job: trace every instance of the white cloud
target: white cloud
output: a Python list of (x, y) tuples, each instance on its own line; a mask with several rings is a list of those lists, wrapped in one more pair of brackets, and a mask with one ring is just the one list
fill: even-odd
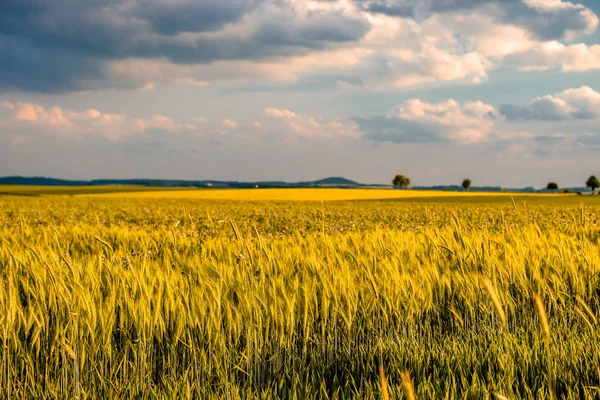
[[(534, 27), (516, 23), (520, 17), (516, 15), (510, 20), (499, 21), (497, 16), (507, 12), (496, 4), (467, 13), (446, 13), (433, 16), (421, 24), (423, 35), (432, 39), (436, 46), (448, 49), (457, 55), (467, 51), (474, 52), (487, 61), (484, 65), (486, 70), (503, 67), (517, 68), (523, 70), (537, 70), (560, 69), (564, 71), (578, 71), (591, 70), (600, 68), (600, 46), (594, 45), (589, 46), (583, 43), (565, 44), (560, 40), (567, 38), (560, 37), (547, 40), (541, 39), (536, 33)], [(550, 24), (547, 13), (555, 13), (539, 5), (538, 11), (543, 11), (540, 15), (540, 20), (551, 25), (542, 27), (549, 30), (555, 26), (558, 31), (573, 21), (554, 21), (555, 25)], [(593, 20), (583, 26), (579, 34), (586, 34), (595, 31), (598, 25), (598, 19), (590, 10), (577, 6), (577, 13), (582, 12), (586, 15), (591, 14)], [(551, 2), (572, 9), (565, 2)], [(572, 39), (578, 35), (570, 35)], [(568, 15), (562, 17), (568, 19)]]
[(109, 140), (123, 140), (135, 136), (143, 136), (152, 130), (156, 130), (174, 133), (197, 129), (194, 125), (187, 123), (181, 124), (164, 115), (156, 114), (148, 118), (134, 118), (123, 114), (105, 113), (95, 109), (90, 109), (83, 111), (66, 110), (60, 107), (45, 107), (37, 104), (22, 102), (13, 103), (4, 101), (2, 108), (8, 111), (7, 118), (3, 118), (0, 126), (7, 128), (23, 130), (29, 130), (33, 128), (55, 135), (64, 139), (81, 139), (86, 136), (93, 135), (103, 137)]
[(3, 109), (14, 110), (15, 106), (12, 102), (7, 101), (4, 101), (0, 102), (0, 109)]
[(554, 41), (550, 42), (532, 44), (529, 50), (510, 54), (506, 58), (505, 65), (512, 66), (525, 71), (540, 71), (552, 69), (560, 69), (564, 71), (584, 71), (600, 69), (600, 45), (597, 44), (589, 46), (583, 43), (567, 45)]
[(352, 46), (329, 50), (309, 51), (299, 55), (274, 57), (269, 59), (248, 61), (249, 60), (225, 60), (202, 64), (176, 64), (164, 59), (151, 60), (139, 58), (129, 58), (124, 60), (112, 61), (107, 64), (106, 70), (111, 79), (117, 82), (129, 82), (137, 85), (141, 85), (148, 81), (167, 84), (175, 82), (183, 82), (187, 79), (208, 83), (213, 82), (231, 82), (243, 84), (259, 81), (271, 82), (277, 84), (294, 82), (307, 71), (320, 72), (329, 71), (352, 72), (358, 69), (366, 61), (366, 57), (374, 52), (370, 49)]
[(469, 78), (476, 83), (487, 77), (487, 72), (491, 64), (484, 56), (476, 52), (471, 52), (464, 54), (453, 54), (447, 51), (441, 50), (433, 46), (427, 45), (417, 51), (393, 51), (389, 54), (394, 58), (387, 64), (392, 71), (391, 82), (385, 82), (382, 87), (390, 84), (396, 87), (416, 86), (420, 84)]
[(503, 137), (496, 132), (496, 124), (499, 114), (493, 106), (479, 101), (460, 103), (452, 99), (438, 103), (430, 103), (415, 99), (410, 99), (397, 106), (389, 115), (364, 118), (354, 117), (348, 120), (340, 119), (330, 119), (320, 116), (300, 115), (288, 109), (269, 108), (265, 109), (265, 115), (269, 118), (268, 129), (283, 130), (293, 137), (322, 140), (331, 140), (345, 138), (357, 139), (362, 137), (371, 141), (385, 141), (401, 143), (423, 143), (448, 141), (458, 143), (467, 144), (491, 141), (503, 141), (518, 137), (523, 138), (523, 134), (513, 133)]
[(155, 91), (156, 87), (156, 82), (152, 81), (147, 81), (141, 86), (140, 90), (144, 92), (150, 92)]
[(531, 157), (528, 147), (525, 143), (514, 143), (509, 146), (508, 150), (508, 154), (519, 155), (527, 159)]
[(432, 129), (439, 133), (443, 138), (464, 143), (473, 143), (487, 140), (495, 128), (496, 109), (492, 106), (481, 102), (468, 102), (461, 104), (452, 99), (436, 104), (424, 102), (417, 99), (411, 99), (400, 105), (395, 112), (395, 117), (403, 121), (410, 121), (422, 126), (425, 130)]
[[(454, 80), (469, 80), (476, 84), (488, 78), (489, 71), (500, 68), (516, 68), (524, 71), (558, 69), (565, 71), (586, 71), (600, 68), (600, 45), (587, 45), (583, 43), (565, 44), (562, 40), (570, 40), (594, 32), (598, 26), (598, 18), (592, 11), (580, 5), (558, 0), (533, 0), (524, 5), (518, 2), (467, 2), (471, 7), (453, 6), (453, 2), (426, 2), (429, 11), (422, 20), (392, 15), (368, 14), (372, 29), (355, 47), (365, 52), (356, 65), (345, 71), (358, 77), (368, 85), (380, 88), (414, 86)], [(387, 5), (398, 5), (393, 1)], [(446, 12), (437, 13), (440, 8)]]
[(568, 9), (583, 9), (584, 7), (580, 5), (576, 5), (570, 2), (565, 2), (561, 0), (522, 0), (525, 4), (532, 8), (546, 11), (550, 10), (551, 11), (558, 11)]
[(222, 125), (226, 128), (231, 129), (236, 129), (240, 127), (240, 124), (237, 122), (232, 120), (226, 119), (222, 121)]
[(182, 130), (184, 127), (181, 125), (176, 123), (170, 118), (160, 114), (156, 114), (151, 117), (147, 119), (136, 118), (134, 122), (140, 131), (145, 131), (150, 129), (154, 129), (159, 130), (170, 132), (176, 132)]
[(361, 132), (358, 131), (355, 123), (351, 121), (345, 121), (333, 119), (328, 119), (321, 116), (314, 116), (300, 115), (288, 110), (269, 107), (265, 109), (265, 115), (271, 119), (274, 123), (273, 128), (278, 129), (282, 129), (293, 137), (318, 140), (335, 140), (345, 138), (357, 138), (361, 136)]
[(600, 94), (590, 87), (586, 86), (578, 88), (570, 89), (551, 95), (541, 96), (533, 99), (527, 107), (523, 107), (516, 105), (505, 105), (501, 107), (501, 113), (507, 118), (511, 120), (549, 120), (600, 119)]
[(205, 86), (209, 83), (205, 81), (201, 81), (190, 77), (179, 77), (174, 79), (174, 82), (177, 83), (189, 85), (196, 86), (200, 87)]

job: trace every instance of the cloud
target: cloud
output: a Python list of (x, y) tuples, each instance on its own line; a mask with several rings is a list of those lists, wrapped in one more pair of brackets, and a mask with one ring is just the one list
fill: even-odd
[(570, 139), (570, 136), (565, 134), (557, 133), (559, 134), (555, 134), (540, 136), (536, 136), (532, 139), (535, 141), (545, 143), (552, 143), (563, 142)]
[(389, 115), (366, 118), (352, 118), (358, 125), (360, 130), (365, 132), (365, 138), (375, 141), (402, 143), (428, 143), (441, 142), (476, 143), (491, 139), (496, 127), (495, 121), (497, 113), (493, 106), (480, 102), (468, 102), (461, 104), (451, 99), (437, 104), (429, 103), (416, 99), (406, 100)]
[(258, 6), (258, 2), (253, 0), (245, 0), (213, 1), (203, 0), (199, 1), (154, 1), (140, 2), (137, 8), (131, 13), (151, 24), (152, 31), (162, 35), (175, 35), (186, 32), (208, 32), (221, 30), (226, 24), (236, 22), (247, 13)]
[(377, 4), (403, 8), (404, 12), (388, 13), (379, 10), (379, 16), (370, 18), (372, 29), (358, 45), (373, 51), (355, 72), (368, 85), (384, 88), (392, 86), (401, 87), (435, 83), (440, 81), (467, 80), (478, 83), (488, 78), (489, 71), (501, 68), (513, 68), (526, 71), (557, 69), (565, 71), (585, 71), (600, 68), (600, 45), (587, 45), (583, 43), (565, 44), (560, 40), (569, 40), (594, 32), (598, 25), (598, 18), (587, 8), (570, 2), (552, 1), (541, 1), (526, 3), (520, 0), (506, 1), (409, 1), (359, 2), (364, 8), (374, 12), (373, 6)]
[(239, 128), (240, 124), (237, 122), (232, 120), (226, 119), (222, 121), (222, 125), (226, 128), (230, 129), (234, 129)]
[[(32, 38), (22, 35), (10, 35), (3, 33), (4, 26), (2, 10), (0, 8), (0, 92), (17, 90), (47, 92), (55, 92), (76, 91), (110, 87), (117, 84), (106, 79), (102, 60), (95, 56), (82, 55), (76, 52), (58, 47), (38, 43)], [(126, 87), (131, 84), (126, 82), (121, 86)]]
[[(298, 55), (309, 50), (326, 49), (334, 44), (358, 40), (368, 31), (369, 25), (361, 15), (348, 13), (338, 5), (310, 10), (294, 0), (263, 1), (253, 0), (161, 0), (133, 0), (127, 1), (99, 0), (80, 2), (60, 0), (5, 0), (0, 8), (0, 89), (18, 89), (49, 92), (90, 89), (112, 86), (128, 87), (129, 81), (110, 80), (109, 62), (132, 59), (166, 60), (175, 64), (204, 64), (224, 60), (257, 60)], [(188, 77), (177, 77), (185, 82)], [(187, 82), (202, 83), (194, 80)]]
[(589, 9), (573, 2), (558, 0), (268, 0), (102, 0), (75, 2), (64, 0), (4, 0), (0, 6), (0, 91), (15, 90), (57, 92), (101, 89), (114, 87), (151, 89), (162, 83), (202, 86), (215, 81), (250, 81), (260, 79), (270, 82), (290, 82), (311, 74), (334, 74), (339, 82), (357, 82), (377, 88), (414, 86), (442, 81), (466, 79), (476, 83), (486, 79), (490, 70), (503, 67), (531, 70), (560, 69), (564, 71), (600, 69), (600, 46), (574, 42), (576, 38), (595, 32), (599, 18)]
[(504, 61), (505, 65), (512, 66), (525, 71), (540, 71), (552, 69), (561, 69), (564, 71), (584, 71), (600, 69), (600, 45), (597, 44), (589, 46), (582, 43), (569, 45), (565, 45), (559, 42), (553, 41), (554, 42), (537, 43), (533, 44), (525, 51), (514, 52), (508, 55)]
[(600, 148), (600, 133), (595, 133), (584, 131), (576, 133), (555, 133), (544, 135), (537, 135), (533, 137), (531, 141), (527, 144), (532, 153), (537, 155), (548, 156), (560, 154), (561, 155), (575, 155), (574, 162), (580, 157), (586, 153), (593, 154)]
[(577, 138), (577, 145), (582, 146), (591, 150), (596, 151), (600, 148), (600, 133), (585, 132)]
[(272, 129), (282, 130), (296, 139), (300, 138), (318, 140), (336, 140), (346, 138), (357, 138), (361, 136), (361, 132), (359, 132), (355, 123), (351, 121), (346, 121), (326, 118), (321, 116), (314, 116), (300, 115), (288, 110), (269, 107), (264, 110), (265, 116), (271, 120), (272, 124), (270, 125)]
[(0, 112), (6, 113), (6, 117), (1, 119), (0, 127), (6, 130), (28, 131), (33, 133), (50, 134), (63, 139), (81, 139), (91, 136), (102, 137), (108, 140), (116, 141), (134, 137), (142, 137), (155, 132), (177, 133), (187, 131), (192, 131), (197, 129), (194, 125), (187, 123), (177, 123), (167, 116), (156, 114), (148, 118), (135, 118), (123, 114), (105, 113), (95, 109), (90, 109), (83, 111), (66, 110), (60, 107), (45, 107), (38, 104), (23, 102), (14, 103), (6, 101), (0, 104)]
[(4, 101), (0, 102), (0, 109), (4, 109), (11, 110), (11, 111), (15, 109), (15, 105), (11, 102), (7, 101)]
[(391, 82), (385, 82), (384, 85), (391, 85), (397, 87), (415, 86), (424, 83), (455, 80), (470, 77), (473, 82), (479, 82), (487, 77), (487, 73), (490, 63), (485, 57), (476, 52), (457, 55), (429, 46), (425, 46), (418, 51), (412, 51), (394, 52), (393, 56), (388, 63), (392, 77)]
[(521, 13), (512, 15), (517, 16), (517, 22), (529, 28), (536, 33), (539, 38), (546, 40), (563, 39), (571, 39), (577, 36), (593, 33), (597, 29), (599, 22), (598, 17), (589, 9), (579, 4), (561, 0), (523, 0), (523, 3), (532, 10), (537, 11), (538, 16), (533, 18), (527, 15)]
[(175, 82), (184, 83), (182, 77), (186, 77), (203, 82), (221, 82), (225, 81), (244, 84), (250, 82), (254, 83), (258, 81), (276, 83), (274, 84), (294, 82), (308, 69), (314, 73), (336, 70), (353, 72), (352, 68), (358, 68), (365, 58), (372, 51), (358, 48), (344, 48), (337, 50), (326, 50), (280, 58), (260, 60), (225, 60), (212, 62), (208, 64), (176, 64), (164, 59), (156, 60), (133, 58), (108, 62), (106, 66), (109, 79), (114, 83), (125, 86), (133, 84), (139, 86), (148, 81), (164, 83)]
[(362, 7), (372, 12), (392, 16), (424, 20), (439, 14), (461, 15), (467, 12), (474, 14), (482, 13), (494, 16), (495, 24), (510, 25), (523, 28), (532, 33), (532, 36), (541, 40), (549, 40), (570, 39), (576, 36), (593, 33), (598, 26), (598, 17), (589, 9), (579, 4), (561, 0), (427, 0), (419, 1), (397, 0), (357, 0)]
[(501, 106), (500, 111), (507, 119), (515, 121), (544, 120), (550, 121), (567, 120), (573, 120), (600, 119), (600, 94), (587, 85), (579, 88), (571, 89), (552, 95), (538, 97), (532, 100), (528, 106), (522, 106), (511, 104)]

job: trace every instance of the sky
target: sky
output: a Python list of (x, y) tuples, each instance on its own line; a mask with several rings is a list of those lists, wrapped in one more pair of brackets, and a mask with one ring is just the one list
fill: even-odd
[(562, 186), (582, 186), (591, 173), (600, 175), (600, 0), (40, 0), (3, 0), (0, 4), (0, 175), (46, 176), (71, 179), (126, 178), (305, 181), (338, 175), (366, 183), (390, 183), (395, 174), (407, 174), (415, 185), (458, 184), (470, 177), (474, 186), (541, 187), (554, 180)]

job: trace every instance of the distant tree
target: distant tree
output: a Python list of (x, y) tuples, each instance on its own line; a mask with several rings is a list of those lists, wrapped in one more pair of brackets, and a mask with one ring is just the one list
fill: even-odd
[(596, 176), (590, 176), (587, 181), (586, 183), (586, 187), (590, 188), (592, 191), (593, 192), (600, 187), (600, 182)]
[(467, 178), (468, 179), (464, 179), (462, 183), (462, 186), (465, 190), (466, 192), (471, 186), (471, 180)]
[(558, 190), (559, 187), (557, 183), (555, 182), (549, 182), (547, 185), (547, 189), (551, 191), (555, 191)]
[(402, 188), (405, 188), (409, 186), (411, 181), (410, 180), (409, 178), (403, 175), (396, 175), (393, 180), (392, 182), (394, 186), (398, 186)]

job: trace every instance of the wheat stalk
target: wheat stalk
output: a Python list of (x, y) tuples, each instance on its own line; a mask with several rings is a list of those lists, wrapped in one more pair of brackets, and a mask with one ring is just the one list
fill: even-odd
[(492, 283), (488, 278), (483, 278), (483, 284), (492, 302), (501, 321), (502, 326), (506, 328), (507, 324), (507, 318), (501, 303), (496, 293), (496, 291)]
[(401, 373), (401, 378), (404, 390), (404, 392), (408, 400), (416, 400), (416, 397), (412, 381), (410, 375), (408, 371), (405, 371)]

